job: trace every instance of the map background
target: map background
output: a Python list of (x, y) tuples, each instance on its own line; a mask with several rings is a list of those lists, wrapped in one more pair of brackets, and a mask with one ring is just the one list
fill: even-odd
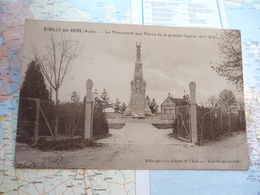
[(245, 104), (247, 123), (247, 133), (249, 149), (249, 159), (250, 165), (248, 171), (194, 171), (150, 171), (150, 178), (151, 194), (171, 194), (173, 189), (184, 194), (232, 194), (236, 195), (251, 194), (260, 194), (260, 152), (259, 148), (260, 144), (259, 129), (259, 120), (260, 116), (259, 109), (260, 105), (259, 104), (260, 87), (259, 83), (260, 79), (259, 59), (260, 50), (259, 47), (260, 19), (259, 1), (245, 1), (242, 3), (237, 3), (237, 1), (225, 0), (217, 2), (221, 4), (220, 9), (223, 28), (237, 29), (241, 29), (242, 43), (243, 66), (244, 74)]
[(83, 170), (38, 170), (16, 169), (13, 168), (16, 129), (19, 94), (18, 92), (21, 76), (20, 77), (22, 54), (24, 26), (25, 19), (29, 18), (40, 19), (53, 19), (91, 22), (97, 20), (100, 22), (116, 22), (116, 18), (112, 17), (113, 13), (117, 16), (121, 17), (119, 22), (130, 23), (131, 21), (129, 16), (130, 6), (130, 1), (125, 1), (125, 8), (120, 13), (114, 5), (123, 5), (116, 1), (99, 1), (90, 5), (89, 9), (96, 10), (103, 9), (103, 15), (97, 15), (101, 12), (93, 12), (92, 16), (87, 12), (81, 11), (74, 6), (64, 1), (46, 0), (42, 1), (38, 0), (3, 0), (0, 4), (0, 45), (1, 49), (0, 70), (0, 143), (0, 192), (7, 194), (112, 194), (135, 194), (135, 171), (131, 170)]
[[(139, 1), (125, 0), (123, 5), (119, 0), (102, 0), (89, 5), (89, 10), (83, 10), (77, 9), (86, 4), (71, 4), (67, 1), (63, 0), (58, 1), (50, 0), (2, 0), (0, 4), (0, 45), (1, 49), (0, 70), (1, 75), (0, 96), (0, 191), (9, 194), (39, 194), (43, 193), (54, 194), (86, 194), (86, 186), (104, 188), (108, 190), (102, 194), (136, 194), (174, 194), (197, 194), (260, 194), (260, 171), (259, 167), (260, 161), (259, 106), (260, 79), (259, 75), (260, 49), (259, 45), (260, 13), (260, 0), (245, 0), (242, 4), (235, 0), (218, 1), (223, 27), (242, 29), (244, 68), (246, 114), (247, 120), (247, 131), (249, 150), (250, 167), (248, 171), (154, 171), (143, 171), (135, 181), (135, 171), (131, 170), (113, 171), (102, 172), (103, 177), (97, 177), (100, 173), (94, 170), (58, 170), (15, 170), (13, 167), (15, 135), (16, 128), (20, 78), (19, 74), (21, 62), (21, 56), (23, 36), (23, 26), (25, 18), (87, 21), (131, 23), (131, 6), (134, 2), (141, 6)], [(114, 182), (104, 182), (105, 175), (113, 175)], [(135, 23), (140, 23), (141, 13), (134, 13)], [(148, 186), (142, 190), (134, 189), (139, 186)], [(93, 181), (90, 175), (96, 175)], [(84, 178), (86, 180), (74, 180)], [(150, 183), (146, 182), (148, 177)], [(93, 193), (90, 189), (89, 194)], [(143, 181), (140, 176), (144, 177)]]

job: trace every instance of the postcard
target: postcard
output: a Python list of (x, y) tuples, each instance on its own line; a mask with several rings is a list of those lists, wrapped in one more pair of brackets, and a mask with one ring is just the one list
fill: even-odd
[(240, 30), (212, 29), (116, 24), (32, 20), (27, 20), (25, 26), (22, 75), (15, 156), (15, 167), (20, 168), (45, 168), (72, 169), (76, 168), (99, 169), (172, 169), (243, 170), (248, 169), (247, 144), (243, 89), (243, 77)]

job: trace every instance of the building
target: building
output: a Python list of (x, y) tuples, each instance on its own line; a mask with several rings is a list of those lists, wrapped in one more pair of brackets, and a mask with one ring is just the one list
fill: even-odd
[(161, 105), (161, 113), (164, 114), (168, 114), (172, 116), (172, 118), (176, 118), (176, 107), (179, 106), (183, 106), (188, 104), (189, 102), (189, 95), (184, 95), (183, 98), (173, 98), (173, 96), (169, 93), (167, 98), (166, 99)]

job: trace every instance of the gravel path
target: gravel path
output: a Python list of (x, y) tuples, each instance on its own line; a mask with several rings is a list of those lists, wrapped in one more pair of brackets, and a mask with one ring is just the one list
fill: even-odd
[(159, 130), (155, 127), (153, 125), (146, 123), (127, 123), (123, 128), (119, 130), (115, 129), (110, 129), (109, 132), (113, 136), (103, 139), (96, 141), (99, 143), (120, 144), (177, 144), (182, 142), (178, 140), (170, 138), (168, 134), (172, 133), (172, 129), (163, 129)]
[(120, 130), (111, 129), (109, 132), (112, 136), (96, 141), (97, 143), (101, 143), (102, 146), (89, 147), (73, 151), (48, 151), (44, 152), (24, 144), (17, 144), (16, 153), (16, 164), (21, 168), (54, 168), (58, 169), (65, 168), (87, 168), (110, 169), (246, 169), (248, 165), (246, 138), (246, 132), (234, 132), (232, 136), (228, 136), (224, 140), (215, 142), (207, 142), (202, 146), (193, 145), (189, 143), (167, 136), (173, 131), (171, 129), (159, 130), (147, 123), (132, 123), (126, 125)]

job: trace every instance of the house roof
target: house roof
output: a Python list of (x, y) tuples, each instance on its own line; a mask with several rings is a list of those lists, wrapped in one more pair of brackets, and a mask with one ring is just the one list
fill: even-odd
[(186, 104), (186, 101), (184, 99), (176, 98), (168, 98), (170, 99), (177, 105), (181, 106), (182, 105)]
[(162, 101), (164, 102), (160, 105), (162, 105), (168, 100), (170, 100), (174, 103), (179, 106), (185, 105), (187, 102), (186, 103), (185, 99), (177, 98), (167, 97), (165, 101)]

